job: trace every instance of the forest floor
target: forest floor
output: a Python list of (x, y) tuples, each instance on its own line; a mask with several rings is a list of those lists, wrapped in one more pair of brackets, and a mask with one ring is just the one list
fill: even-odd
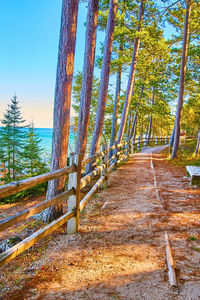
[[(152, 300), (177, 299), (200, 299), (200, 189), (191, 185), (184, 167), (173, 166), (167, 158), (167, 153), (161, 153), (162, 147), (155, 149), (148, 149), (131, 156), (129, 161), (111, 174), (109, 178), (109, 188), (101, 191), (94, 196), (83, 213), (81, 218), (80, 233), (70, 236), (65, 234), (66, 227), (61, 228), (3, 267), (0, 273), (1, 277), (0, 287), (2, 299), (121, 299), (133, 300), (148, 299)], [(168, 233), (176, 266), (178, 288), (173, 288), (169, 285), (165, 260), (165, 245), (164, 234), (165, 230)]]

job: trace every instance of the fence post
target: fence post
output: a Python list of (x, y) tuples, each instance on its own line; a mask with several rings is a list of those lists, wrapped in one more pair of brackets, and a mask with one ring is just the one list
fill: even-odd
[(114, 165), (114, 170), (118, 169), (117, 168), (117, 162), (118, 158), (117, 153), (118, 152), (117, 141), (115, 141), (114, 144), (116, 147), (114, 150), (114, 154), (117, 156), (114, 158), (115, 167)]
[(79, 154), (71, 153), (70, 156), (70, 166), (75, 165), (77, 168), (76, 172), (69, 174), (68, 183), (68, 189), (72, 189), (72, 187), (75, 191), (75, 195), (71, 195), (68, 199), (68, 212), (73, 211), (71, 210), (75, 211), (75, 217), (71, 219), (67, 222), (67, 233), (69, 234), (73, 234), (77, 232), (78, 232), (79, 226), (80, 208), (79, 210), (80, 196), (80, 190), (81, 170), (81, 165), (83, 157), (83, 154)]
[[(101, 176), (105, 176), (105, 186), (107, 189), (108, 185), (108, 164), (109, 160), (108, 157), (108, 153), (109, 145), (108, 144), (104, 144), (102, 145), (102, 149), (103, 153), (105, 150), (105, 154), (102, 157), (102, 164), (105, 164), (106, 165), (105, 170), (104, 168), (101, 172)], [(103, 188), (103, 182), (101, 185), (101, 188)]]
[(131, 140), (129, 138), (128, 143), (128, 154), (127, 161), (129, 159), (131, 151)]
[(165, 138), (165, 144), (167, 144), (168, 140), (167, 135)]
[(155, 143), (156, 147), (158, 144), (158, 136), (156, 136)]

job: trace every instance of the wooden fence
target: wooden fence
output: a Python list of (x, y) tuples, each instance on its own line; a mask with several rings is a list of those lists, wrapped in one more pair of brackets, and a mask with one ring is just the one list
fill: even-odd
[[(80, 213), (98, 188), (104, 184), (108, 188), (108, 180), (109, 174), (115, 167), (115, 170), (122, 161), (127, 161), (130, 154), (148, 145), (168, 144), (169, 138), (167, 137), (159, 137), (151, 138), (148, 143), (147, 138), (138, 137), (134, 141), (133, 139), (122, 144), (115, 143), (111, 148), (106, 143), (102, 147), (102, 151), (84, 160), (82, 154), (70, 154), (70, 166), (51, 172), (17, 182), (13, 182), (6, 185), (0, 186), (0, 198), (2, 198), (19, 192), (36, 186), (39, 184), (64, 176), (68, 175), (68, 186), (67, 190), (51, 199), (34, 206), (0, 221), (0, 231), (2, 231), (41, 212), (45, 209), (53, 205), (67, 201), (68, 207), (68, 212), (49, 224), (40, 229), (11, 248), (0, 254), (0, 266), (8, 262), (24, 251), (28, 249), (43, 238), (67, 222), (67, 233), (72, 234), (77, 232), (79, 228), (79, 223)], [(100, 175), (97, 181), (85, 196), (81, 200), (80, 192), (96, 175)], [(95, 165), (95, 169), (88, 174), (84, 176), (86, 166), (91, 163)]]

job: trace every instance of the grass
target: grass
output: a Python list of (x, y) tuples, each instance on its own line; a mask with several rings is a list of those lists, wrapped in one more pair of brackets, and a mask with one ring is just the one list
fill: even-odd
[(197, 237), (191, 236), (190, 235), (189, 240), (196, 241), (199, 239), (195, 238)]
[(200, 252), (200, 248), (196, 247), (192, 247), (193, 250), (199, 252)]
[(195, 152), (196, 144), (197, 143), (196, 139), (191, 139), (189, 140), (188, 140), (184, 143), (181, 144), (178, 151), (177, 157), (172, 160), (172, 158), (171, 160), (169, 155), (169, 157), (171, 164), (177, 166), (184, 166), (188, 165), (195, 166), (200, 166), (200, 155), (195, 156)]

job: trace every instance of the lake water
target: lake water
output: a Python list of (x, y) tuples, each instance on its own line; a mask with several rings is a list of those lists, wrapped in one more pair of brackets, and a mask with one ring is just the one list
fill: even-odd
[[(53, 129), (49, 128), (35, 128), (35, 130), (37, 134), (41, 140), (41, 146), (44, 150), (44, 153), (50, 156), (51, 155), (52, 147), (52, 141)], [(69, 136), (69, 153), (74, 151), (75, 145), (75, 135), (72, 131)]]

